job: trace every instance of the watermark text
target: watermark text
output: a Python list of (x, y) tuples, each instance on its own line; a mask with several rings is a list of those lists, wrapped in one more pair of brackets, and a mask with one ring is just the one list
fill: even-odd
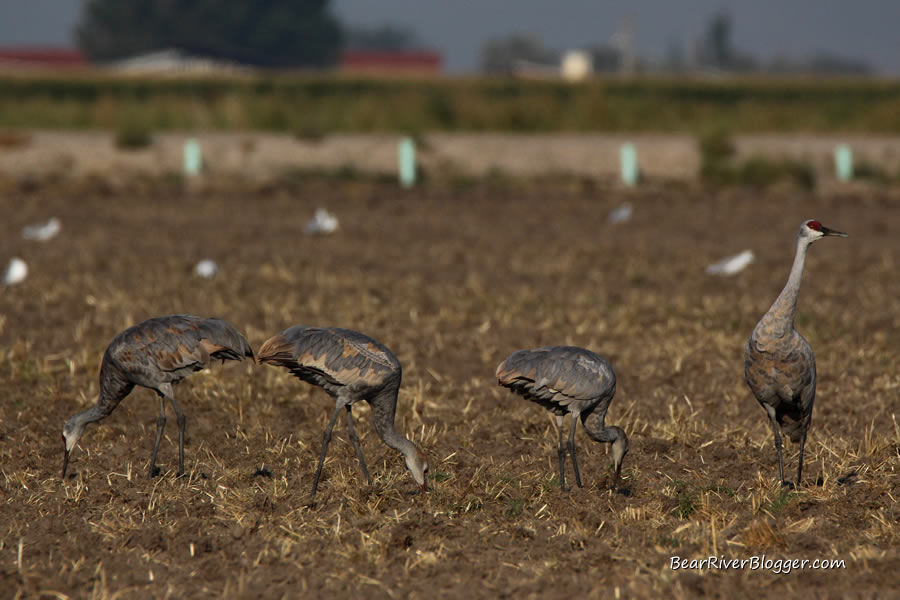
[(748, 569), (752, 571), (761, 570), (770, 571), (777, 574), (787, 574), (794, 570), (814, 569), (816, 570), (845, 569), (846, 565), (844, 559), (793, 559), (769, 558), (765, 554), (748, 558), (730, 559), (720, 556), (711, 556), (701, 559), (688, 559), (673, 555), (670, 559), (670, 567), (673, 571), (682, 570), (727, 570)]

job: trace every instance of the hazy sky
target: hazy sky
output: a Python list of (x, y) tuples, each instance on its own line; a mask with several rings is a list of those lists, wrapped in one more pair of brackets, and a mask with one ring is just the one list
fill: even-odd
[[(456, 72), (477, 68), (480, 46), (486, 39), (518, 32), (537, 34), (550, 48), (565, 49), (608, 40), (625, 17), (632, 16), (636, 30), (636, 44), (640, 54), (658, 59), (673, 42), (686, 44), (700, 35), (709, 16), (724, 9), (732, 16), (734, 45), (763, 59), (779, 55), (803, 59), (819, 49), (865, 60), (883, 73), (900, 74), (900, 0), (494, 0), (333, 0), (334, 11), (348, 24), (372, 26), (392, 23), (411, 27), (420, 38), (443, 53), (448, 70)], [(82, 0), (0, 0), (0, 46), (27, 44), (70, 44), (72, 25), (77, 21)]]

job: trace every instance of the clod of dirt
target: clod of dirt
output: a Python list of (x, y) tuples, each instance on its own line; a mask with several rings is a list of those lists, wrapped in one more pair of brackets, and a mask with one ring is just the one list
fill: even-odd
[(855, 483), (855, 479), (857, 476), (857, 472), (852, 471), (837, 479), (838, 485), (849, 485)]
[(403, 549), (408, 549), (414, 546), (415, 540), (413, 535), (416, 531), (416, 526), (411, 524), (402, 524), (394, 527), (391, 535), (390, 546)]
[(244, 528), (240, 525), (235, 523), (229, 527), (229, 532), (232, 537), (237, 540), (244, 536), (245, 532)]
[(531, 527), (518, 527), (512, 531), (514, 537), (531, 540), (535, 538), (537, 532), (535, 528)]
[(267, 495), (262, 498), (255, 501), (253, 505), (255, 509), (259, 511), (260, 513), (273, 514), (275, 510), (275, 505), (272, 501), (270, 497)]

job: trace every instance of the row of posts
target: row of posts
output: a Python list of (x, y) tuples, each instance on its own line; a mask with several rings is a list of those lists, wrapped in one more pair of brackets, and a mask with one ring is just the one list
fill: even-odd
[[(398, 178), (401, 186), (407, 188), (411, 187), (415, 184), (417, 172), (416, 165), (416, 151), (414, 139), (405, 136), (398, 144)], [(638, 184), (640, 174), (638, 152), (634, 144), (627, 142), (620, 147), (619, 158), (621, 182), (630, 188)], [(835, 174), (837, 179), (841, 181), (850, 181), (853, 177), (853, 152), (848, 144), (839, 144), (834, 151)], [(199, 175), (203, 166), (201, 144), (195, 139), (188, 139), (184, 145), (184, 171), (187, 176), (194, 176)]]

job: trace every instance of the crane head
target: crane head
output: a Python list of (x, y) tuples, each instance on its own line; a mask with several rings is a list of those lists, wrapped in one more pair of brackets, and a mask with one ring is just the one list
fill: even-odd
[(801, 226), (799, 233), (799, 237), (806, 240), (811, 243), (826, 236), (830, 236), (849, 237), (846, 233), (831, 229), (823, 225), (818, 220), (806, 220)]
[(617, 485), (621, 472), (622, 464), (625, 457), (629, 450), (629, 441), (624, 431), (620, 427), (612, 426), (607, 429), (613, 430), (614, 434), (614, 438), (612, 442), (612, 455), (615, 472), (615, 477), (613, 487)]
[(65, 479), (70, 453), (82, 435), (85, 429), (86, 423), (80, 420), (76, 416), (69, 420), (64, 426), (62, 433), (62, 440), (64, 443), (64, 460), (61, 479)]
[(425, 455), (416, 447), (414, 452), (410, 452), (406, 457), (406, 465), (422, 492), (428, 491), (426, 478), (429, 468)]

